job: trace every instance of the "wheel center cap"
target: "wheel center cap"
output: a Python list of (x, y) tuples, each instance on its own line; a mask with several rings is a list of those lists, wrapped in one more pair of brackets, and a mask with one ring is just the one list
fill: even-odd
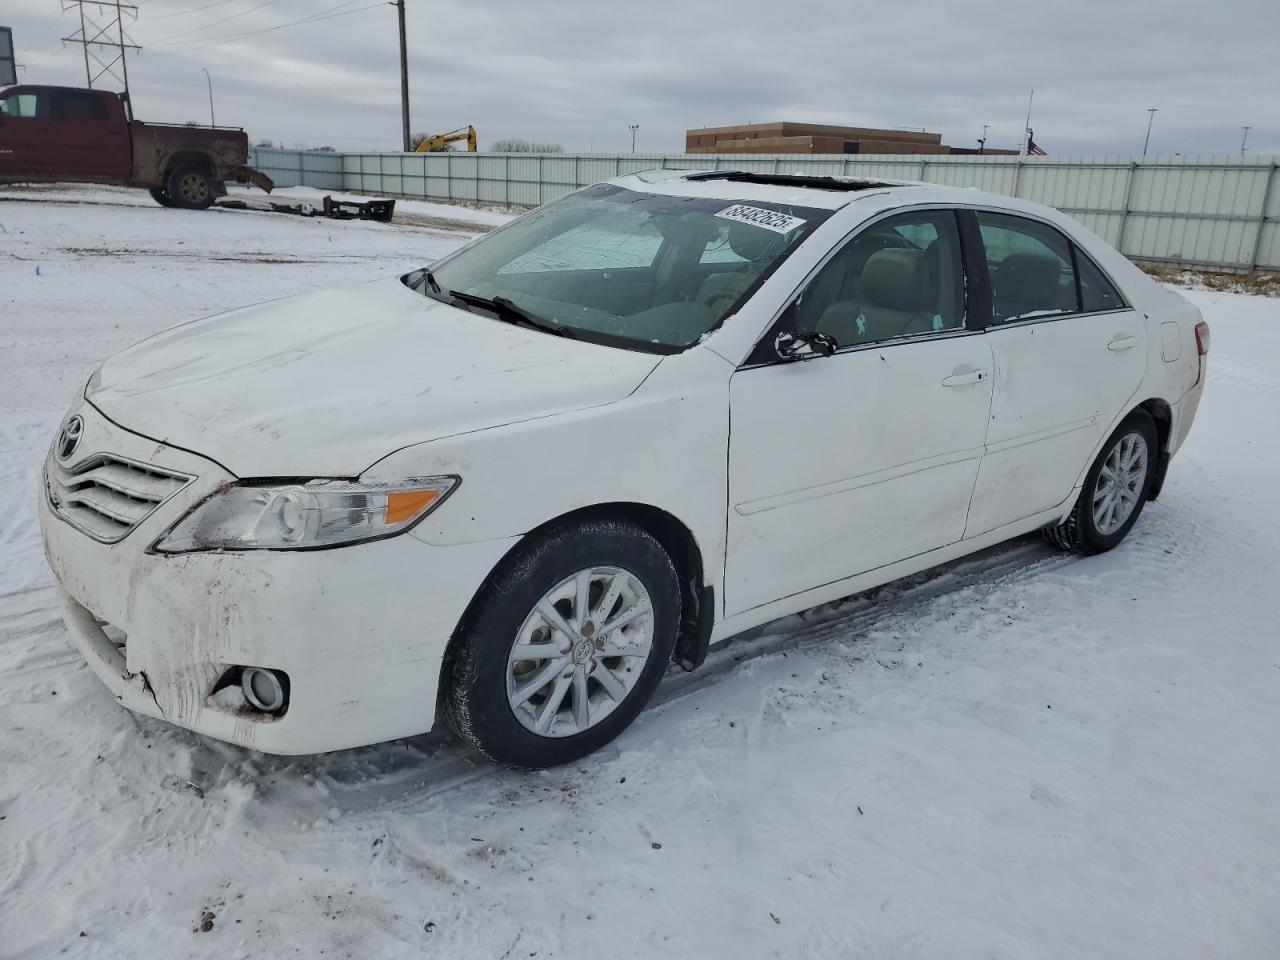
[(594, 643), (588, 639), (579, 642), (575, 647), (572, 654), (572, 659), (574, 663), (580, 665), (587, 662), (591, 657), (595, 649)]

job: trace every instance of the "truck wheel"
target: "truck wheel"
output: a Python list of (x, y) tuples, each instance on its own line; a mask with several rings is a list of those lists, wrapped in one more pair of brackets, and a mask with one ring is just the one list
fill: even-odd
[(177, 206), (163, 189), (153, 187), (148, 190), (149, 194), (156, 202), (162, 206), (169, 208)]
[(215, 186), (208, 173), (198, 166), (188, 165), (175, 168), (167, 179), (165, 191), (172, 205), (187, 209), (207, 209), (215, 201)]

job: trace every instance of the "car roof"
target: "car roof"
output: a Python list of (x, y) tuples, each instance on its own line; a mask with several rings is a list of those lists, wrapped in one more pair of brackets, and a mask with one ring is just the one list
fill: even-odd
[(616, 178), (608, 182), (634, 191), (738, 201), (765, 201), (834, 211), (858, 203), (870, 215), (883, 209), (906, 205), (935, 204), (954, 206), (988, 207), (1030, 214), (1059, 223), (1067, 220), (1058, 211), (1032, 202), (971, 188), (924, 182), (877, 178), (732, 171), (654, 169)]

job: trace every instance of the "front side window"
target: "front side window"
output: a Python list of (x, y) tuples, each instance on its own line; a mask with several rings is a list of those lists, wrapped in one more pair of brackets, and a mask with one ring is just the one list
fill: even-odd
[(723, 322), (831, 211), (772, 202), (730, 200), (642, 193), (602, 183), (557, 200), (476, 241), (432, 267), (436, 291), (421, 272), (407, 276), (405, 282), (426, 295), (457, 303), (453, 294), (465, 295), (473, 308), (477, 299), (507, 301), (584, 339), (659, 352), (672, 352), (690, 346)]
[(943, 210), (906, 213), (887, 218), (862, 230), (839, 250), (798, 297), (792, 310), (796, 332), (822, 332), (834, 338), (839, 347), (857, 346), (896, 338), (964, 328), (965, 321), (965, 292), (960, 241), (955, 212)]
[(40, 110), (42, 98), (35, 94), (26, 93), (22, 94), (13, 94), (4, 99), (0, 100), (0, 111), (11, 117), (26, 118), (36, 118), (42, 115)]
[(1057, 314), (1079, 312), (1079, 304), (1070, 243), (1060, 232), (1046, 224), (1013, 215), (978, 212), (977, 217), (990, 277), (993, 306), (993, 321), (997, 324)]

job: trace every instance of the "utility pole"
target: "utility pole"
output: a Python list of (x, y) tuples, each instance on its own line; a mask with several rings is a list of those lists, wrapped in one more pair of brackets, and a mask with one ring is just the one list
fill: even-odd
[(1252, 128), (1249, 124), (1242, 127), (1243, 133), (1240, 151), (1242, 157), (1244, 156), (1246, 151), (1247, 139), (1249, 132)]
[[(124, 30), (123, 20), (126, 13), (136, 20), (138, 7), (116, 0), (62, 0), (63, 11), (77, 7), (80, 15), (80, 30), (76, 34), (62, 38), (63, 42), (77, 43), (83, 47), (87, 84), (92, 89), (95, 82), (106, 76), (123, 86), (126, 97), (129, 93), (126, 50), (140, 51), (141, 47), (134, 43)], [(98, 47), (105, 52), (99, 57)]]
[(1025, 155), (1029, 152), (1031, 135), (1030, 121), (1032, 109), (1032, 104), (1034, 96), (1034, 88), (1032, 88), (1029, 95), (1027, 112), (1021, 146), (1019, 150), (1019, 155)]
[(988, 131), (990, 124), (982, 124), (983, 136), (978, 140), (979, 148), (979, 154), (985, 154), (985, 144), (987, 140)]
[(639, 127), (639, 124), (629, 124), (628, 128), (631, 134), (631, 153), (635, 155), (636, 149), (636, 133)]
[(1147, 156), (1152, 125), (1155, 113), (1158, 112), (1158, 108), (1148, 108), (1149, 120), (1145, 141), (1144, 139), (1143, 157)]
[(214, 103), (211, 76), (207, 68), (201, 68), (206, 75), (208, 86), (210, 113), (210, 128), (215, 127), (216, 125), (214, 110)]
[(391, 5), (397, 7), (399, 32), (402, 114), (402, 128), (403, 148), (404, 152), (411, 152), (411, 143), (408, 72), (406, 27), (406, 13), (405, 0), (392, 0)]

